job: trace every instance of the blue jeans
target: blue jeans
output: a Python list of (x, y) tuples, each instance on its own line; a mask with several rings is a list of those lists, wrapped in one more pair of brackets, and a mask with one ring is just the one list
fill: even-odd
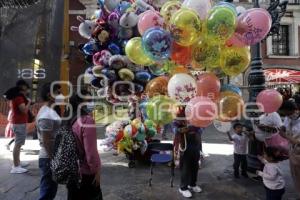
[(52, 175), (50, 167), (50, 159), (46, 158), (40, 158), (39, 161), (39, 167), (41, 172), (40, 191), (40, 195), (39, 200), (53, 200), (55, 197), (57, 192), (58, 184), (52, 179)]

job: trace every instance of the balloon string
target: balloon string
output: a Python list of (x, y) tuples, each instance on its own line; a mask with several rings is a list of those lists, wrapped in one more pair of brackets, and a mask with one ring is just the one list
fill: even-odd
[(183, 149), (180, 142), (179, 149), (181, 152), (185, 152), (187, 148), (187, 143), (186, 134), (184, 134), (184, 147)]

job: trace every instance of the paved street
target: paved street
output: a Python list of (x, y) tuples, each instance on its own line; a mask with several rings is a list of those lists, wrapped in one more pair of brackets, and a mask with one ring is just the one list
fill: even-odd
[[(159, 166), (155, 168), (152, 188), (148, 187), (147, 181), (149, 176), (149, 167), (145, 165), (139, 165), (134, 169), (127, 168), (127, 162), (125, 156), (115, 156), (110, 152), (106, 153), (101, 150), (102, 168), (102, 186), (104, 200), (179, 200), (184, 199), (178, 194), (179, 173), (176, 169), (176, 174), (175, 187), (171, 188), (169, 182), (169, 168), (166, 166)], [(199, 173), (199, 183), (203, 189), (203, 193), (195, 195), (193, 199), (210, 200), (237, 200), (255, 200), (264, 199), (264, 189), (262, 184), (251, 180), (242, 178), (238, 180), (232, 179), (232, 146), (227, 140), (224, 134), (216, 132), (213, 128), (209, 128), (204, 135), (204, 150), (207, 155), (203, 166)], [(22, 154), (23, 160), (30, 161), (29, 173), (20, 175), (11, 175), (9, 172), (11, 165), (11, 153), (5, 149), (4, 145), (9, 140), (5, 139), (0, 139), (0, 143), (1, 147), (0, 152), (0, 200), (37, 200), (39, 191), (39, 172), (37, 164), (38, 155), (38, 141), (34, 140), (28, 140)], [(288, 162), (282, 163), (286, 176), (287, 189), (284, 200), (295, 200), (296, 196), (289, 173)], [(66, 191), (64, 187), (60, 185), (56, 200), (66, 200)]]

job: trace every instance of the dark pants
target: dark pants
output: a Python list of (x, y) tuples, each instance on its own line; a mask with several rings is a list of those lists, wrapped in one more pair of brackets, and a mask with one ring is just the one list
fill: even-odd
[(242, 174), (245, 175), (247, 174), (247, 157), (246, 155), (234, 154), (234, 162), (233, 166), (234, 170), (234, 174), (235, 176), (239, 176), (239, 169), (241, 166), (242, 171)]
[(281, 200), (284, 193), (285, 193), (285, 189), (283, 188), (284, 189), (274, 190), (270, 190), (269, 188), (265, 187), (266, 193), (266, 200)]
[(68, 200), (102, 200), (102, 192), (100, 186), (95, 186), (93, 182), (95, 177), (95, 175), (82, 175), (82, 181), (79, 187), (78, 184), (70, 184), (67, 186), (68, 192)]
[(53, 200), (55, 197), (57, 192), (58, 184), (52, 179), (52, 175), (50, 167), (50, 159), (46, 158), (40, 158), (39, 161), (39, 167), (41, 172), (40, 189), (40, 195), (39, 200)]
[(188, 186), (196, 186), (197, 179), (199, 167), (199, 163), (198, 162), (200, 158), (200, 154), (198, 145), (193, 147), (188, 147), (185, 152), (181, 152), (180, 159), (180, 164), (181, 180), (181, 184), (180, 186), (182, 190), (187, 190), (188, 188)]

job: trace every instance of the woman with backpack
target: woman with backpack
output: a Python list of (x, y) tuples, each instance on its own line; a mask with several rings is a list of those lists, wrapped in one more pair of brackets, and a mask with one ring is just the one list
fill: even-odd
[[(72, 182), (67, 185), (68, 193), (68, 200), (102, 200), (102, 192), (100, 186), (100, 175), (101, 163), (97, 148), (97, 140), (96, 129), (94, 120), (90, 114), (92, 110), (92, 106), (87, 100), (82, 98), (78, 95), (73, 95), (70, 99), (69, 103), (72, 108), (73, 112), (71, 114), (67, 110), (68, 116), (72, 115), (73, 122), (72, 129), (76, 139), (80, 162), (80, 167), (81, 181), (78, 185), (78, 182)], [(89, 96), (88, 90), (82, 90), (80, 95)]]

